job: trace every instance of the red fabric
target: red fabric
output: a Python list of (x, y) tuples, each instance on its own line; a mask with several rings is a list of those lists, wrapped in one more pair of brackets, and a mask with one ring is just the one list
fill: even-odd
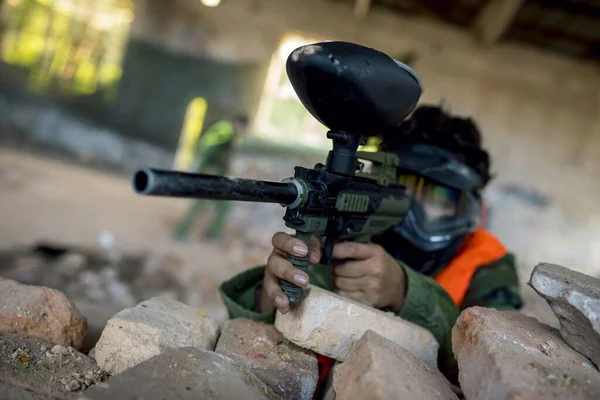
[(317, 384), (316, 389), (313, 396), (313, 400), (316, 399), (319, 394), (322, 393), (324, 384), (325, 384), (328, 374), (335, 361), (334, 359), (321, 355), (317, 355), (317, 358), (319, 370), (319, 378)]

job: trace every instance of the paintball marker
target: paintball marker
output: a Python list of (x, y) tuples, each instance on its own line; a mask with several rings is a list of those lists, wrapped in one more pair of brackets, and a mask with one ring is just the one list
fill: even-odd
[[(286, 71), (292, 85), (302, 103), (311, 114), (329, 129), (327, 137), (333, 141), (333, 148), (329, 153), (325, 165), (319, 163), (312, 169), (296, 166), (294, 176), (281, 182), (274, 182), (143, 168), (135, 173), (133, 183), (135, 191), (142, 195), (182, 197), (201, 199), (277, 203), (287, 208), (283, 218), (286, 226), (295, 230), (297, 237), (308, 245), (311, 236), (325, 237), (320, 263), (331, 267), (333, 247), (336, 242), (349, 240), (367, 243), (373, 235), (383, 232), (401, 221), (410, 207), (410, 201), (405, 192), (405, 187), (398, 183), (398, 156), (394, 153), (357, 151), (370, 136), (392, 133), (416, 106), (423, 89), (417, 76), (411, 69), (376, 50), (347, 42), (329, 41), (299, 47), (291, 53), (286, 62)], [(292, 304), (299, 302), (302, 296), (302, 288), (283, 280), (280, 285)], [(289, 256), (288, 260), (296, 267), (305, 270), (309, 265), (308, 256), (302, 257)], [(371, 162), (371, 172), (365, 172), (363, 160)]]

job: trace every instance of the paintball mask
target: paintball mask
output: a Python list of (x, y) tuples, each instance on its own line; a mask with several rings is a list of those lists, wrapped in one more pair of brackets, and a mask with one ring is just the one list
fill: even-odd
[(478, 227), (481, 213), (481, 199), (478, 192), (483, 187), (481, 177), (473, 170), (455, 158), (452, 153), (435, 146), (423, 144), (414, 144), (396, 149), (400, 159), (399, 172), (399, 183), (406, 186), (406, 192), (411, 198), (411, 208), (401, 223), (393, 227), (393, 233), (387, 240), (388, 246), (382, 243), (391, 254), (407, 263), (411, 267), (425, 273), (431, 272), (450, 260), (467, 237)]

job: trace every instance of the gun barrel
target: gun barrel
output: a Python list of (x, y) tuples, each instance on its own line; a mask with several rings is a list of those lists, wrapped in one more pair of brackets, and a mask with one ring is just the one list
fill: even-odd
[(133, 179), (133, 186), (136, 193), (143, 195), (177, 197), (204, 199), (238, 201), (272, 203), (287, 205), (292, 204), (298, 196), (298, 191), (294, 183), (285, 183), (257, 180), (225, 177), (213, 175), (188, 173), (147, 168), (142, 168), (135, 173)]

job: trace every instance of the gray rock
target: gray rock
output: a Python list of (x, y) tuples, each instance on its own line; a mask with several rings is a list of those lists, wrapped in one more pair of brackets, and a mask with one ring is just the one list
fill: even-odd
[(103, 330), (110, 319), (121, 310), (109, 303), (96, 303), (84, 300), (79, 300), (75, 299), (73, 302), (87, 320), (87, 333), (81, 352), (89, 354), (100, 338)]
[(95, 348), (95, 355), (99, 366), (112, 374), (119, 373), (171, 348), (188, 347), (193, 347), (201, 349), (213, 350), (218, 336), (218, 326), (211, 316), (201, 310), (164, 297), (156, 297), (139, 304), (135, 307), (123, 310), (109, 320)]
[(600, 368), (600, 280), (555, 264), (539, 263), (534, 269), (528, 284), (548, 302), (560, 322), (560, 332), (565, 341), (572, 347), (589, 358)]
[(588, 359), (567, 344), (556, 329), (541, 323), (534, 318), (528, 317), (516, 312), (502, 311), (480, 307), (469, 307), (462, 312), (453, 328), (452, 335), (452, 349), (458, 364), (460, 385), (466, 399), (523, 400), (596, 400), (600, 399), (600, 374)]
[(21, 400), (53, 400), (58, 399), (58, 397), (46, 395), (41, 395), (22, 388), (5, 384), (0, 381), (0, 399)]
[(217, 400), (242, 399), (246, 400), (263, 399), (281, 399), (253, 374), (226, 357), (213, 352), (188, 347), (168, 350), (137, 365), (80, 395), (79, 400), (102, 400), (109, 399), (114, 400), (137, 399), (194, 399)]
[[(107, 374), (99, 369), (93, 360), (70, 347), (48, 343), (35, 338), (26, 338), (10, 334), (0, 333), (0, 382), (53, 398), (64, 398), (73, 391), (82, 390), (107, 378)], [(9, 398), (13, 396), (5, 397), (0, 396), (0, 399)], [(9, 391), (5, 388), (1, 390)]]

